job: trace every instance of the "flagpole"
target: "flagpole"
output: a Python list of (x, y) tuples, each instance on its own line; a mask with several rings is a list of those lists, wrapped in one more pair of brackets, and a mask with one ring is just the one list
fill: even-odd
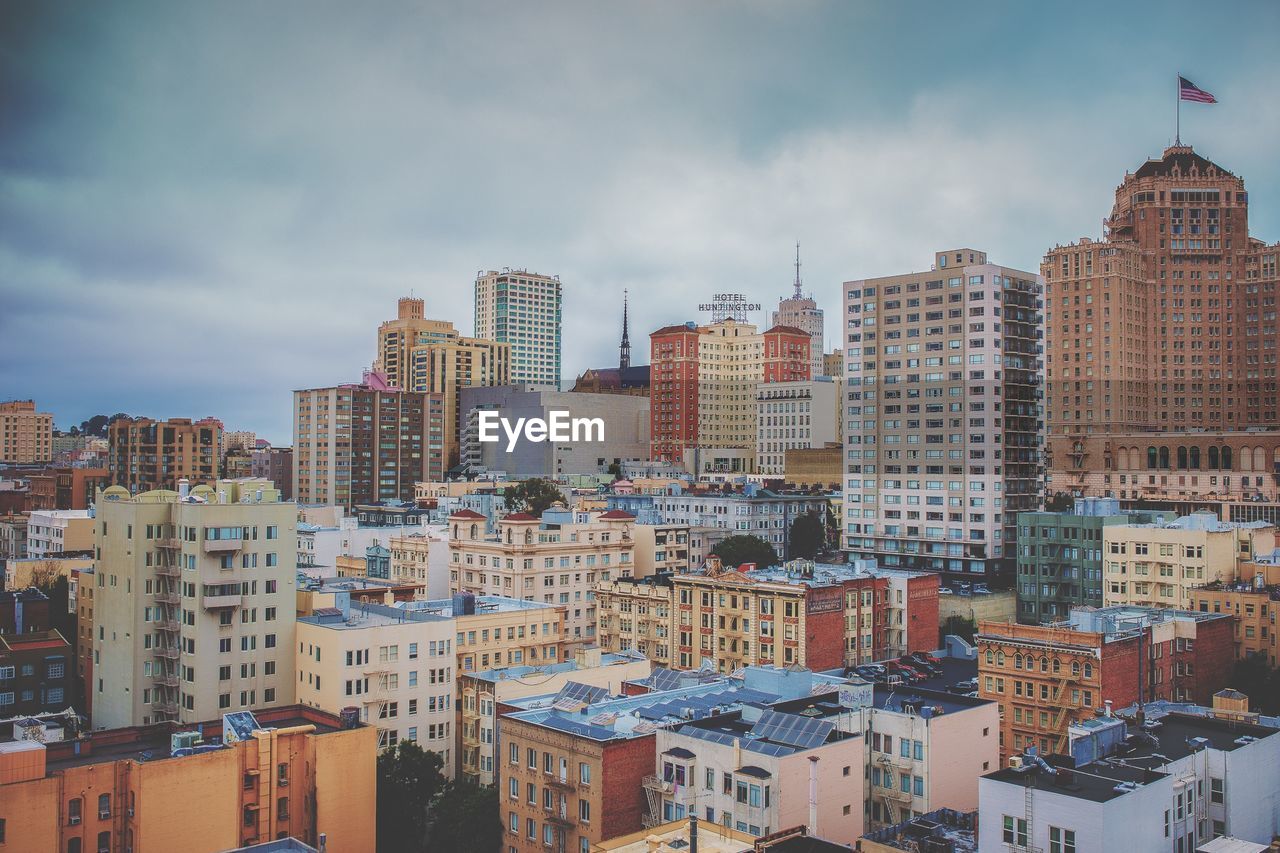
[(1175, 145), (1180, 145), (1180, 123), (1181, 81), (1179, 76), (1175, 81), (1175, 129)]

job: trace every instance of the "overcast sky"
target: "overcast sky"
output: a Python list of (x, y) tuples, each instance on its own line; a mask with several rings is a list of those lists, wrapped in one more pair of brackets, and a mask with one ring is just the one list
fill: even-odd
[(1035, 271), (1047, 247), (1098, 232), (1122, 175), (1171, 143), (1177, 71), (1218, 96), (1219, 106), (1183, 105), (1183, 140), (1249, 182), (1253, 234), (1280, 241), (1280, 3), (1150, 3), (760, 2), (148, 3), (0, 2), (0, 399), (34, 397), (65, 428), (97, 412), (219, 418), (282, 444), (291, 441), (291, 389), (355, 380), (373, 358), (376, 326), (410, 290), (427, 300), (427, 313), (472, 332), (472, 284), (477, 270), (517, 266), (562, 277), (565, 297), (564, 376), (615, 362), (623, 287), (632, 291), (634, 362), (647, 362), (647, 331), (696, 317), (697, 302), (729, 289), (770, 304), (789, 291), (794, 240), (802, 241), (804, 283), (827, 311), (828, 349), (838, 334), (840, 281), (926, 268), (937, 249), (966, 246), (987, 250), (993, 261)]

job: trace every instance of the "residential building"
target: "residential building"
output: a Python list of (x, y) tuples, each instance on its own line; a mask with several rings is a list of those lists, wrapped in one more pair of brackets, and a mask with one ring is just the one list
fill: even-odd
[(840, 387), (829, 377), (821, 376), (814, 379), (785, 382), (762, 383), (756, 386), (756, 401), (757, 415), (756, 472), (765, 477), (781, 478), (786, 476), (786, 452), (793, 449), (821, 448), (837, 440), (836, 413), (839, 403)]
[(1214, 581), (1192, 589), (1188, 609), (1204, 613), (1224, 613), (1234, 617), (1235, 658), (1242, 660), (1260, 656), (1273, 670), (1278, 664), (1276, 645), (1277, 629), (1276, 618), (1280, 594), (1280, 565), (1272, 558), (1264, 562), (1256, 560), (1251, 567), (1256, 570), (1252, 578), (1229, 582)]
[(227, 712), (290, 705), (294, 700), (293, 662), (295, 606), (296, 507), (282, 501), (269, 481), (220, 481), (213, 486), (179, 484), (179, 492), (153, 491), (133, 496), (117, 485), (101, 492), (96, 507), (95, 547), (98, 559), (94, 577), (94, 726), (100, 729), (165, 722), (187, 724)]
[[(633, 576), (642, 578), (661, 573), (688, 571), (692, 566), (689, 555), (689, 528), (688, 524), (659, 522), (649, 513), (647, 518), (637, 516), (637, 522), (631, 530), (634, 541), (634, 563)], [(645, 523), (650, 519), (657, 523)]]
[(791, 296), (780, 300), (778, 307), (772, 314), (772, 325), (796, 328), (808, 334), (810, 339), (810, 363), (809, 376), (814, 378), (822, 376), (843, 376), (843, 371), (834, 374), (827, 372), (824, 345), (824, 312), (818, 306), (812, 294), (807, 295), (803, 293), (800, 272), (799, 244), (797, 242), (795, 268), (794, 291)]
[[(501, 471), (511, 480), (543, 478), (561, 481), (574, 475), (605, 473), (611, 465), (647, 457), (649, 445), (649, 400), (644, 396), (566, 392), (543, 386), (506, 386), (502, 387), (472, 387), (461, 390), (461, 461), (472, 471)], [(564, 428), (572, 440), (532, 442), (522, 437), (509, 449), (508, 438), (495, 423), (488, 433), (498, 441), (481, 441), (481, 412), (496, 412), (514, 425), (519, 418), (544, 420), (550, 424), (553, 412), (567, 413)], [(587, 426), (571, 430), (569, 418), (599, 421), (598, 429)]]
[(544, 385), (559, 389), (561, 380), (562, 286), (558, 276), (546, 276), (524, 270), (478, 272), (474, 287), (474, 325), (476, 338), (510, 345), (510, 383)]
[(30, 632), (39, 632), (49, 630), (53, 624), (49, 598), (38, 589), (28, 588), (24, 589), (0, 590), (0, 634), (18, 635)]
[(1123, 511), (1115, 498), (1082, 498), (1075, 500), (1071, 511), (1055, 512), (1043, 511), (1019, 513), (1017, 596), (1019, 603), (1018, 620), (1032, 624), (1062, 620), (1076, 606), (1103, 606), (1103, 528), (1120, 524), (1169, 522), (1175, 518), (1175, 513), (1140, 510)]
[(0, 743), (0, 820), (7, 849), (18, 851), (128, 851), (154, 853), (181, 850), (193, 853), (216, 853), (276, 838), (293, 837), (317, 846), (323, 839), (330, 850), (367, 850), (375, 844), (376, 749), (374, 728), (313, 709), (293, 705), (251, 713), (233, 713), (176, 730), (165, 724), (98, 732), (56, 742), (21, 740)]
[[(664, 327), (651, 334), (651, 459), (689, 466), (685, 452), (695, 452), (694, 470), (702, 471), (703, 465), (695, 459), (699, 453), (726, 454), (729, 473), (751, 473), (758, 438), (756, 388), (760, 383), (785, 382), (810, 379), (810, 336), (798, 328), (777, 325), (760, 334), (754, 325), (729, 318), (701, 327), (693, 323)], [(741, 457), (728, 451), (741, 451)]]
[[(431, 537), (425, 532), (391, 537), (388, 542), (390, 554), (390, 579), (402, 583), (415, 583), (425, 588), (427, 586), (430, 562), (430, 549)], [(445, 542), (437, 539), (440, 549)]]
[(962, 580), (1013, 579), (1016, 570), (1016, 513), (1040, 508), (1042, 423), (1041, 390), (1042, 279), (1035, 274), (989, 263), (985, 252), (961, 248), (937, 253), (930, 271), (845, 282), (847, 390), (844, 547), (858, 557), (875, 558), (884, 566), (942, 572)]
[(0, 401), (0, 462), (16, 464), (41, 464), (50, 462), (53, 455), (53, 414), (37, 411), (35, 402), (31, 400)]
[(265, 479), (278, 484), (284, 500), (293, 500), (293, 447), (265, 447), (252, 449), (250, 475), (255, 478)]
[(1216, 696), (1213, 710), (1155, 703), (1111, 717), (1100, 716), (1072, 726), (1066, 754), (1046, 755), (1034, 751), (1010, 757), (1010, 766), (980, 779), (979, 850), (1016, 849), (1058, 851), (1120, 850), (1147, 853), (1254, 848), (1201, 846), (1222, 835), (1267, 845), (1280, 828), (1276, 813), (1274, 788), (1268, 782), (1280, 757), (1280, 741), (1275, 726), (1243, 721), (1231, 712), (1220, 713)]
[(90, 551), (94, 545), (93, 520), (88, 510), (43, 510), (32, 512), (29, 517), (27, 531), (27, 553), (30, 558), (40, 558), (70, 552)]
[(361, 383), (294, 391), (294, 496), (300, 503), (342, 506), (346, 508), (388, 500), (413, 501), (415, 482), (441, 479), (445, 469), (444, 442), (446, 420), (445, 397), (441, 394), (402, 390), (390, 384), (380, 373), (366, 373)]
[(47, 712), (62, 711), (71, 705), (74, 693), (73, 649), (71, 645), (57, 630), (49, 629), (0, 634), (0, 718), (12, 718)]
[(108, 466), (110, 484), (124, 487), (132, 495), (159, 489), (176, 490), (179, 480), (186, 479), (195, 484), (210, 484), (221, 476), (222, 423), (212, 417), (193, 422), (189, 419), (177, 418), (161, 421), (143, 417), (122, 417), (111, 422), (108, 428), (109, 441)]
[(27, 535), (29, 519), (28, 514), (6, 514), (0, 516), (0, 560), (6, 561), (25, 559), (27, 555)]
[(754, 849), (755, 838), (747, 833), (717, 824), (696, 823), (696, 819), (675, 821), (621, 836), (615, 837), (590, 846), (590, 853), (654, 853), (656, 847), (657, 853), (693, 849), (692, 840), (696, 840), (696, 849), (701, 853), (742, 853), (746, 850)]
[(493, 535), (486, 533), (483, 516), (465, 509), (450, 516), (450, 591), (469, 591), (479, 594), (514, 597), (565, 607), (567, 615), (567, 640), (572, 648), (596, 643), (595, 582), (634, 573), (634, 516), (618, 511), (593, 514), (550, 509), (539, 519), (524, 513), (514, 513), (501, 518)]
[(222, 450), (224, 454), (234, 450), (254, 451), (258, 446), (258, 439), (255, 432), (244, 430), (227, 430), (223, 434)]
[(352, 605), (349, 597), (342, 597), (337, 607), (321, 609), (297, 620), (297, 694), (299, 703), (336, 714), (353, 707), (361, 721), (377, 728), (379, 749), (394, 747), (402, 741), (409, 741), (441, 756), (443, 775), (452, 780), (456, 769), (455, 731), (456, 663), (454, 644), (456, 625), (452, 615), (373, 604)]
[(1215, 581), (1229, 582), (1252, 577), (1250, 566), (1255, 556), (1270, 556), (1276, 549), (1276, 526), (1263, 522), (1233, 523), (1220, 521), (1210, 513), (1196, 513), (1170, 522), (1114, 525), (1103, 528), (1105, 566), (1103, 600), (1105, 605), (1128, 605), (1191, 609), (1193, 588)]
[(510, 666), (471, 673), (459, 673), (458, 698), (460, 713), (460, 771), (466, 779), (488, 787), (494, 784), (498, 715), (506, 703), (535, 696), (556, 697), (568, 686), (591, 688), (607, 696), (621, 694), (623, 682), (649, 676), (652, 664), (640, 654), (606, 654), (595, 648), (579, 650), (572, 659), (550, 664)]
[(953, 633), (949, 628), (949, 622), (956, 619), (969, 623), (974, 629), (982, 621), (1010, 622), (1017, 621), (1017, 596), (1014, 590), (1007, 589), (995, 590), (957, 586), (940, 588), (940, 594), (945, 589), (946, 593), (939, 595), (939, 625), (941, 634)]
[(1041, 267), (1046, 283), (1046, 401), (1050, 492), (1139, 498), (1193, 496), (1277, 501), (1276, 457), (1280, 436), (1252, 431), (1277, 423), (1275, 356), (1269, 351), (1277, 329), (1266, 300), (1275, 298), (1278, 246), (1249, 236), (1249, 200), (1243, 179), (1184, 145), (1177, 144), (1123, 176), (1101, 240), (1086, 238), (1048, 250)]
[(820, 494), (786, 492), (761, 488), (757, 484), (747, 483), (740, 490), (727, 493), (717, 489), (683, 491), (652, 495), (652, 506), (658, 517), (667, 522), (688, 524), (692, 527), (714, 528), (725, 531), (726, 535), (748, 534), (756, 536), (771, 544), (782, 559), (790, 559), (789, 541), (791, 526), (800, 515), (815, 514), (825, 519), (829, 505), (828, 496)]
[(636, 652), (651, 660), (655, 666), (673, 667), (674, 609), (673, 605), (674, 587), (669, 573), (662, 573), (640, 577), (618, 577), (597, 582), (595, 591), (597, 610), (597, 640), (599, 647), (612, 653)]
[(388, 384), (402, 390), (443, 395), (443, 429), (440, 441), (441, 465), (432, 469), (434, 476), (421, 478), (437, 482), (443, 479), (439, 471), (447, 471), (458, 463), (460, 431), (463, 423), (459, 397), (462, 388), (509, 385), (513, 380), (511, 369), (511, 346), (495, 338), (485, 339), (463, 337), (449, 321), (425, 319), (425, 301), (417, 298), (400, 298), (397, 319), (381, 324), (378, 331), (378, 357), (374, 369), (385, 374)]
[(92, 535), (89, 547), (82, 551), (39, 558), (31, 557), (9, 560), (5, 563), (3, 573), (3, 588), (9, 590), (22, 590), (32, 586), (43, 588), (60, 576), (65, 577), (71, 582), (76, 572), (93, 567)]
[(824, 355), (822, 375), (830, 376), (836, 379), (843, 379), (845, 371), (844, 357), (844, 353), (842, 349), (838, 347), (831, 352)]
[(96, 587), (96, 574), (91, 566), (78, 570), (76, 578), (75, 611), (77, 616), (75, 624), (77, 635), (73, 644), (75, 657), (75, 679), (73, 690), (78, 706), (88, 718), (92, 720), (94, 689), (94, 594)]
[(1204, 703), (1227, 683), (1235, 659), (1232, 620), (1227, 614), (1200, 613), (1161, 608), (1111, 607), (1074, 609), (1068, 620), (1043, 626), (980, 622), (975, 642), (978, 650), (980, 697), (1001, 703), (1001, 755), (1015, 754), (1032, 745), (1042, 753), (1061, 752), (1068, 747), (1068, 727), (1093, 716), (1108, 701), (1119, 707), (1161, 699)]

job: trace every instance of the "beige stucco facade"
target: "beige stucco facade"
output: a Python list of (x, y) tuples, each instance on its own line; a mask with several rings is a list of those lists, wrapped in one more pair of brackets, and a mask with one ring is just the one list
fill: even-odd
[(16, 401), (0, 402), (0, 462), (19, 464), (37, 464), (49, 462), (52, 458), (52, 441), (53, 417), (51, 413), (37, 412), (34, 400)]

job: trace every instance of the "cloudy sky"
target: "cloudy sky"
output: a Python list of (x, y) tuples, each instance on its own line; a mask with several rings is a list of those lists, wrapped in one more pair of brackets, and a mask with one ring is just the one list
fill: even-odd
[(840, 281), (926, 268), (935, 249), (971, 245), (999, 262), (1034, 270), (1047, 247), (1097, 234), (1119, 179), (1172, 140), (1176, 72), (1218, 95), (1219, 106), (1184, 105), (1182, 138), (1249, 181), (1254, 234), (1280, 241), (1280, 3), (1238, 1), (1220, 15), (1199, 2), (1045, 4), (1024, 2), (425, 2), (85, 3), (0, 0), (0, 399), (33, 397), (65, 427), (98, 412), (197, 417), (212, 414), (278, 442), (290, 441), (291, 389), (354, 380), (373, 358), (375, 328), (410, 290), (427, 300), (428, 313), (472, 330), (471, 284), (477, 270), (511, 266), (559, 274), (565, 284), (565, 376), (615, 360), (622, 288), (630, 289), (640, 352), (647, 330), (695, 318), (696, 304), (715, 291), (736, 290), (767, 304), (789, 291), (793, 242), (802, 241), (805, 282), (827, 310), (829, 339), (838, 333)]

